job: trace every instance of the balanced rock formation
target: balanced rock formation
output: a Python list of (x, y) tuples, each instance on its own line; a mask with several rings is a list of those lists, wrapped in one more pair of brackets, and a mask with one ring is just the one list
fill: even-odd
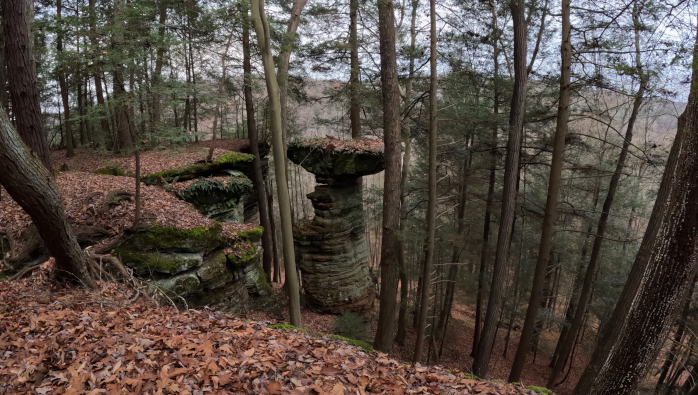
[(303, 288), (308, 306), (319, 312), (337, 314), (347, 311), (365, 313), (371, 308), (375, 299), (375, 282), (369, 270), (367, 244), (365, 234), (366, 226), (361, 187), (357, 181), (359, 177), (383, 171), (385, 164), (382, 141), (369, 139), (344, 141), (332, 138), (307, 140), (289, 144), (288, 153), (289, 159), (315, 175), (318, 184), (313, 192), (307, 195), (313, 204), (315, 216), (312, 220), (301, 221), (294, 233), (296, 248), (297, 264), (303, 276)]

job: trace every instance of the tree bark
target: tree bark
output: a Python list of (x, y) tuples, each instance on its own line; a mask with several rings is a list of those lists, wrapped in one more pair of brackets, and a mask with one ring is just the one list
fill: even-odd
[(269, 213), (267, 209), (266, 192), (261, 165), (261, 160), (259, 150), (252, 92), (252, 84), (249, 33), (249, 27), (247, 17), (243, 22), (243, 54), (244, 90), (248, 132), (251, 152), (255, 157), (254, 162), (254, 181), (260, 217), (260, 222), (264, 229), (262, 238), (263, 256), (262, 265), (268, 280), (272, 282), (272, 249), (271, 228), (269, 218)]
[(356, 139), (360, 137), (361, 133), (360, 104), (361, 102), (359, 94), (360, 87), (359, 84), (359, 76), (360, 70), (358, 50), (357, 23), (359, 0), (350, 0), (350, 32), (349, 43), (351, 48), (350, 61), (350, 123), (352, 138)]
[(575, 395), (617, 394), (622, 395), (633, 393), (654, 361), (664, 341), (664, 334), (674, 320), (677, 310), (689, 289), (696, 271), (696, 241), (698, 237), (698, 206), (693, 203), (698, 200), (698, 96), (698, 70), (695, 66), (698, 55), (694, 49), (694, 65), (691, 88), (686, 109), (679, 119), (676, 138), (671, 150), (655, 205), (644, 238), (627, 282), (611, 318), (613, 325), (609, 325), (574, 391)]
[(10, 96), (18, 133), (23, 141), (40, 160), (43, 165), (52, 173), (52, 168), (50, 163), (48, 142), (43, 130), (41, 116), (41, 110), (33, 63), (32, 42), (29, 23), (31, 22), (30, 17), (33, 13), (33, 3), (25, 0), (7, 0), (2, 3), (3, 11), (3, 22), (4, 36), (13, 38), (5, 40), (5, 48), (8, 80), (10, 81)]
[(692, 301), (692, 296), (698, 277), (694, 277), (692, 289), (689, 292), (685, 301), (683, 310), (678, 323), (668, 355), (661, 369), (660, 377), (658, 378), (655, 390), (658, 394), (662, 390), (664, 382), (676, 358), (675, 357), (680, 344), (682, 345), (683, 337)]
[[(64, 112), (64, 128), (66, 136), (66, 149), (67, 147), (66, 157), (74, 157), (74, 139), (70, 111), (69, 94), (66, 82), (65, 73), (65, 66), (63, 62), (59, 62), (57, 71), (61, 95)], [(63, 51), (63, 32), (62, 9), (62, 0), (57, 0), (57, 20), (59, 25), (56, 40), (56, 47), (59, 57), (60, 57)]]
[(514, 36), (514, 65), (515, 75), (509, 122), (509, 132), (505, 165), (504, 182), (498, 239), (493, 272), (492, 283), (484, 324), (474, 363), (474, 374), (480, 377), (486, 377), (494, 341), (494, 337), (503, 302), (504, 288), (509, 267), (509, 261), (508, 257), (515, 214), (516, 195), (525, 110), (526, 92), (528, 79), (526, 72), (527, 38), (524, 14), (524, 4), (517, 0), (511, 0), (510, 5), (513, 18)]
[(438, 121), (437, 96), (437, 86), (436, 33), (436, 17), (435, 0), (430, 0), (430, 70), (429, 124), (428, 191), (428, 202), (426, 218), (427, 224), (427, 239), (425, 245), (425, 256), (423, 268), (424, 288), (421, 296), (418, 328), (413, 361), (418, 363), (421, 359), (425, 334), (427, 317), (429, 309), (429, 300), (431, 284), (431, 274), (434, 257), (435, 239), (437, 172), (437, 147), (438, 143), (437, 134)]
[(134, 147), (135, 137), (130, 127), (131, 123), (128, 107), (128, 94), (125, 88), (125, 82), (123, 74), (123, 67), (122, 60), (125, 55), (123, 52), (125, 25), (125, 21), (124, 12), (125, 4), (124, 0), (115, 0), (114, 7), (113, 25), (115, 30), (113, 42), (113, 48), (116, 52), (115, 57), (113, 76), (113, 98), (115, 102), (115, 123), (114, 148), (116, 152), (126, 152), (131, 151)]
[(544, 214), (541, 237), (536, 265), (532, 283), (532, 287), (520, 340), (509, 377), (510, 382), (519, 382), (534, 333), (543, 290), (545, 283), (546, 273), (549, 263), (554, 232), (559, 189), (561, 184), (561, 175), (564, 156), (565, 143), (568, 127), (571, 84), (571, 47), (570, 0), (562, 0), (562, 9), (561, 77), (557, 119), (549, 178), (547, 197)]
[(286, 279), (285, 284), (289, 298), (289, 308), (291, 324), (297, 327), (302, 327), (300, 311), (299, 284), (296, 269), (290, 202), (285, 170), (285, 163), (284, 144), (281, 126), (281, 107), (279, 97), (279, 92), (270, 45), (270, 28), (264, 10), (264, 0), (251, 0), (252, 19), (254, 24), (264, 67), (266, 83), (269, 100), (275, 169), (277, 181), (277, 191), (281, 220), (284, 262)]
[(0, 173), (0, 183), (14, 200), (29, 214), (41, 237), (46, 247), (56, 260), (57, 273), (60, 277), (73, 282), (78, 282), (91, 288), (97, 286), (87, 272), (87, 259), (70, 229), (66, 218), (62, 199), (50, 173), (33, 154), (31, 149), (22, 142), (12, 127), (5, 111), (0, 108), (0, 166), (4, 169)]
[[(403, 345), (407, 332), (407, 312), (409, 293), (409, 279), (407, 275), (407, 266), (405, 260), (405, 247), (402, 239), (398, 239), (399, 246), (398, 251), (399, 272), (400, 280), (400, 303), (398, 315), (398, 328), (395, 340), (398, 345)], [(403, 130), (405, 146), (402, 163), (400, 186), (400, 200), (401, 212), (404, 211), (406, 196), (405, 192), (409, 173), (411, 157), (411, 149), (412, 143), (410, 129), (411, 124), (407, 117), (401, 126)], [(412, 95), (415, 60), (411, 50), (409, 61), (409, 72), (405, 90), (404, 103), (404, 107), (408, 108), (410, 104)], [(413, 0), (410, 33), (410, 37), (411, 49), (415, 49), (416, 37), (416, 17), (418, 5), (418, 0)], [(405, 218), (401, 218), (399, 229), (400, 235), (404, 237), (406, 225), (407, 213), (404, 213)], [(358, 66), (358, 48), (357, 50), (357, 68)], [(352, 136), (354, 133), (354, 129), (352, 125)]]
[[(635, 30), (636, 42), (636, 65), (638, 69), (640, 78), (640, 85), (634, 100), (632, 112), (629, 119), (623, 144), (614, 172), (611, 177), (607, 193), (599, 220), (590, 258), (575, 313), (565, 342), (561, 348), (555, 365), (548, 381), (550, 388), (554, 386), (558, 375), (562, 372), (568, 356), (574, 344), (574, 338), (581, 327), (592, 290), (597, 265), (600, 257), (601, 249), (610, 213), (620, 178), (625, 166), (626, 157), (633, 137), (634, 126), (638, 116), (648, 82), (648, 75), (642, 69), (639, 44), (639, 31)], [(637, 26), (641, 26), (634, 10), (633, 18)]]
[(395, 44), (395, 21), (393, 0), (378, 0), (381, 71), (383, 110), (384, 152), (386, 161), (386, 167), (384, 175), (381, 257), (380, 265), (381, 271), (380, 303), (377, 329), (374, 344), (375, 349), (385, 352), (390, 350), (393, 337), (397, 299), (397, 287), (399, 278), (399, 263), (397, 258), (399, 247), (398, 233), (400, 222), (400, 156), (401, 150), (400, 127), (400, 111)]
[(290, 57), (296, 38), (296, 33), (300, 20), (300, 15), (308, 0), (294, 0), (292, 5), (291, 12), (287, 25), (287, 28), (278, 57), (278, 67), (277, 80), (279, 88), (280, 100), (282, 134), (284, 143), (284, 153), (286, 150), (286, 146), (288, 142), (287, 132), (288, 120), (287, 105), (288, 77)]
[(164, 57), (166, 49), (164, 44), (165, 30), (165, 25), (167, 18), (167, 7), (164, 1), (161, 1), (159, 5), (158, 30), (158, 39), (155, 63), (154, 69), (152, 75), (152, 127), (157, 131), (161, 121), (161, 100), (160, 89), (162, 70), (164, 62)]

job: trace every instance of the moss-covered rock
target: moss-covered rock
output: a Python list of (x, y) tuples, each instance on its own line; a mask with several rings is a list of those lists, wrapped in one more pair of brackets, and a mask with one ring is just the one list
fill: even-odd
[(190, 252), (197, 253), (202, 252), (207, 253), (224, 244), (224, 240), (221, 236), (222, 226), (216, 222), (213, 226), (199, 227), (188, 229), (180, 229), (159, 225), (155, 225), (125, 238), (123, 242), (116, 248), (117, 252), (124, 250), (135, 252), (157, 251), (162, 253), (167, 252)]
[(382, 172), (385, 167), (385, 159), (383, 151), (347, 150), (329, 150), (322, 144), (311, 144), (307, 141), (302, 141), (289, 144), (288, 151), (288, 158), (316, 176), (317, 182), (331, 184), (349, 182), (359, 177)]
[(208, 178), (201, 178), (195, 181), (182, 191), (176, 193), (176, 196), (183, 200), (193, 204), (197, 211), (209, 218), (222, 222), (241, 224), (245, 222), (245, 197), (254, 193), (252, 182), (244, 175), (233, 176), (224, 182), (216, 179)]
[(251, 175), (254, 156), (249, 154), (235, 152), (231, 152), (222, 155), (215, 161), (207, 163), (198, 163), (178, 168), (151, 174), (143, 177), (143, 182), (149, 185), (154, 185), (162, 181), (171, 182), (176, 179), (179, 181), (183, 181), (215, 175), (224, 175), (236, 170)]
[(127, 176), (127, 175), (126, 171), (122, 168), (118, 167), (104, 167), (106, 168), (102, 168), (92, 171), (93, 174), (103, 175), (122, 176)]
[(196, 292), (200, 289), (200, 281), (197, 275), (193, 273), (185, 273), (174, 277), (163, 279), (150, 283), (150, 293), (154, 292), (157, 287), (170, 298), (173, 299), (184, 298)]
[(272, 288), (267, 279), (262, 266), (258, 263), (252, 264), (245, 267), (244, 271), (246, 278), (246, 285), (249, 294), (263, 296), (272, 294)]
[(201, 266), (203, 259), (203, 253), (160, 253), (155, 251), (145, 252), (131, 251), (120, 249), (115, 253), (125, 264), (133, 269), (136, 274), (142, 277), (151, 277), (156, 278), (161, 277), (166, 274), (174, 275), (188, 270), (195, 267)]

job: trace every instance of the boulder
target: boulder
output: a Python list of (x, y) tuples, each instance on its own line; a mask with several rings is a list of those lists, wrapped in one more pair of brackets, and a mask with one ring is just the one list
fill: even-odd
[(210, 162), (204, 162), (196, 163), (181, 167), (147, 175), (141, 179), (146, 185), (156, 185), (164, 181), (168, 183), (179, 181), (185, 181), (200, 178), (214, 176), (222, 176), (227, 175), (234, 171), (238, 171), (251, 177), (253, 173), (253, 165), (254, 155), (236, 152), (230, 152), (220, 156), (217, 160)]

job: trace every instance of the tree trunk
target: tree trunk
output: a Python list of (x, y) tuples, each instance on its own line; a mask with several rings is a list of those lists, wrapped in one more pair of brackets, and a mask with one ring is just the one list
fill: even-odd
[(266, 190), (261, 165), (261, 161), (258, 143), (258, 136), (256, 128), (252, 90), (250, 53), (249, 32), (249, 26), (246, 19), (243, 23), (243, 54), (244, 88), (245, 104), (246, 108), (248, 133), (250, 144), (251, 153), (255, 156), (254, 163), (254, 181), (260, 217), (260, 222), (264, 229), (262, 240), (263, 254), (262, 265), (268, 280), (272, 282), (272, 248), (271, 229), (266, 199)]
[[(555, 385), (555, 381), (562, 370), (573, 345), (576, 333), (580, 329), (589, 300), (589, 296), (592, 291), (596, 269), (600, 256), (601, 248), (605, 233), (610, 212), (621, 175), (624, 169), (628, 150), (632, 140), (634, 126), (638, 116), (648, 81), (648, 75), (642, 71), (639, 43), (639, 33), (636, 29), (635, 33), (636, 43), (636, 64), (638, 68), (640, 77), (640, 86), (634, 100), (632, 112), (628, 122), (623, 144), (617, 163), (616, 168), (611, 178), (594, 239), (592, 250), (574, 318), (572, 322), (565, 342), (561, 348), (554, 368), (548, 381), (550, 388)], [(637, 27), (640, 25), (635, 11), (633, 15)]]
[(380, 49), (383, 110), (384, 150), (386, 165), (384, 176), (381, 257), (380, 265), (381, 271), (380, 303), (378, 322), (374, 345), (377, 350), (385, 352), (390, 350), (393, 337), (397, 299), (397, 287), (399, 278), (399, 263), (397, 258), (399, 247), (398, 233), (400, 224), (400, 154), (401, 150), (400, 127), (400, 111), (395, 44), (395, 21), (393, 0), (378, 0)]
[(556, 129), (554, 138), (548, 189), (543, 221), (541, 238), (535, 270), (532, 282), (532, 287), (520, 340), (509, 377), (510, 382), (519, 382), (526, 362), (526, 358), (534, 333), (548, 266), (551, 253), (552, 241), (554, 233), (558, 195), (561, 182), (561, 176), (570, 110), (569, 109), (571, 85), (571, 47), (570, 0), (562, 0), (562, 9), (561, 78)]
[(300, 15), (308, 0), (294, 0), (292, 5), (291, 12), (287, 25), (287, 29), (278, 56), (278, 66), (277, 81), (279, 86), (281, 119), (282, 134), (284, 143), (284, 154), (288, 143), (287, 130), (288, 123), (287, 100), (289, 63), (292, 50), (296, 40), (296, 33), (300, 20)]
[(130, 126), (130, 120), (128, 106), (128, 94), (125, 88), (125, 82), (123, 74), (123, 65), (121, 60), (125, 55), (123, 52), (125, 25), (124, 9), (125, 5), (124, 0), (115, 0), (114, 5), (114, 12), (113, 23), (115, 30), (113, 42), (114, 50), (118, 53), (113, 57), (115, 58), (113, 76), (113, 96), (115, 103), (115, 124), (114, 149), (118, 152), (126, 152), (131, 151), (134, 147), (135, 136), (132, 133)]
[(281, 218), (283, 249), (286, 281), (285, 283), (289, 298), (289, 308), (291, 324), (297, 327), (302, 327), (300, 311), (299, 286), (296, 270), (290, 202), (285, 170), (285, 164), (284, 145), (281, 127), (281, 109), (279, 99), (279, 91), (275, 74), (274, 63), (270, 47), (270, 30), (264, 10), (264, 0), (251, 0), (252, 18), (255, 28), (264, 67), (266, 83), (269, 100), (275, 169), (277, 181), (277, 191)]
[[(101, 70), (100, 63), (95, 57), (93, 68), (93, 74), (95, 89), (95, 95), (98, 103), (100, 124), (104, 136), (107, 137), (111, 135), (108, 118), (108, 111), (106, 107), (102, 85)], [(89, 0), (88, 5), (89, 27), (89, 32), (90, 42), (93, 48), (99, 53), (97, 50), (99, 43), (97, 39), (96, 24), (96, 6), (95, 4), (96, 0)]]
[(486, 377), (492, 349), (495, 339), (494, 337), (503, 302), (504, 288), (509, 267), (508, 257), (515, 214), (516, 193), (518, 177), (520, 153), (523, 133), (523, 123), (525, 112), (526, 91), (528, 78), (526, 72), (527, 37), (524, 13), (524, 4), (516, 0), (511, 0), (510, 5), (513, 18), (514, 36), (514, 68), (515, 72), (514, 87), (510, 111), (509, 132), (505, 165), (504, 182), (498, 239), (493, 272), (492, 283), (483, 329), (474, 363), (474, 374), (480, 377)]
[(0, 182), (11, 196), (31, 217), (46, 247), (56, 260), (57, 275), (67, 280), (80, 283), (93, 289), (96, 285), (86, 270), (87, 259), (70, 229), (65, 214), (62, 199), (50, 173), (33, 154), (31, 149), (22, 142), (12, 127), (8, 117), (4, 110), (0, 109), (0, 166), (5, 170), (0, 172)]
[[(359, 84), (359, 76), (360, 70), (358, 50), (357, 23), (359, 0), (350, 0), (350, 32), (349, 43), (351, 48), (350, 61), (350, 123), (352, 138), (359, 138), (361, 134), (360, 104), (361, 102), (359, 94), (360, 87)], [(413, 65), (413, 60), (411, 59)]]
[[(674, 320), (678, 307), (688, 291), (696, 271), (696, 241), (698, 237), (698, 206), (693, 203), (698, 200), (698, 96), (698, 70), (694, 67), (690, 92), (686, 109), (679, 119), (676, 138), (671, 150), (655, 205), (644, 238), (627, 282), (611, 318), (614, 324), (609, 326), (574, 391), (575, 395), (615, 394), (622, 395), (633, 393), (654, 361), (664, 341), (663, 335)], [(698, 58), (698, 53), (694, 50), (694, 63)]]
[(167, 7), (164, 1), (159, 4), (158, 31), (158, 39), (154, 70), (152, 74), (152, 126), (156, 132), (161, 121), (161, 106), (160, 89), (162, 70), (164, 62), (164, 56), (166, 48), (164, 44), (165, 30), (165, 23), (167, 19)]
[[(445, 337), (446, 326), (452, 309), (455, 289), (455, 283), (457, 276), (459, 265), (458, 266), (461, 248), (454, 243), (451, 260), (451, 265), (448, 272), (443, 305), (439, 315), (439, 318), (435, 333), (439, 342), (443, 345), (442, 341)], [(458, 225), (455, 237), (457, 239), (461, 237), (465, 229), (465, 204), (467, 200), (467, 190), (469, 182), (470, 173), (470, 168), (472, 161), (472, 154), (469, 153), (467, 158), (464, 161), (461, 177), (461, 182), (460, 195), (457, 216), (457, 221)], [(468, 140), (466, 136), (466, 148), (468, 145)]]
[(421, 361), (424, 339), (426, 332), (426, 324), (429, 307), (429, 301), (431, 282), (431, 274), (434, 258), (435, 238), (437, 174), (437, 121), (437, 86), (436, 33), (436, 17), (435, 0), (430, 0), (430, 17), (431, 21), (430, 42), (430, 85), (429, 108), (429, 144), (428, 202), (426, 218), (427, 224), (427, 240), (425, 244), (425, 256), (423, 268), (424, 288), (421, 296), (418, 327), (413, 362)]
[[(70, 111), (69, 94), (66, 82), (65, 73), (65, 66), (63, 62), (59, 62), (57, 71), (61, 95), (64, 112), (64, 128), (66, 136), (66, 149), (67, 147), (66, 157), (74, 157), (74, 139)], [(57, 12), (58, 30), (56, 38), (56, 46), (59, 57), (62, 56), (63, 48), (63, 24), (61, 15), (62, 13), (62, 0), (57, 0)]]
[[(400, 280), (400, 303), (398, 317), (398, 329), (395, 341), (398, 345), (403, 345), (407, 332), (407, 311), (409, 295), (409, 279), (407, 273), (407, 266), (405, 260), (405, 247), (402, 239), (398, 239), (399, 246), (398, 251), (399, 272)], [(405, 148), (402, 160), (402, 165), (400, 187), (400, 200), (401, 212), (404, 211), (406, 197), (405, 192), (409, 173), (411, 157), (411, 142), (410, 123), (408, 119), (404, 119), (402, 126), (404, 135)], [(408, 80), (407, 78), (404, 100), (405, 108), (408, 108), (411, 102), (415, 61), (412, 50), (410, 51)], [(418, 4), (418, 0), (413, 0), (410, 33), (411, 41), (411, 49), (415, 48), (416, 36), (416, 17)], [(406, 217), (401, 219), (399, 227), (401, 236), (404, 236), (407, 220), (407, 213), (404, 213)], [(358, 83), (358, 48), (357, 50), (357, 85)], [(352, 135), (354, 135), (354, 122), (352, 117)], [(357, 125), (360, 120), (357, 106)], [(357, 0), (352, 0), (352, 3)]]
[(47, 139), (42, 128), (41, 111), (33, 64), (32, 41), (29, 23), (29, 16), (33, 15), (33, 3), (25, 0), (7, 0), (2, 3), (4, 36), (12, 39), (5, 39), (5, 48), (8, 80), (10, 81), (10, 96), (18, 133), (24, 142), (51, 173), (52, 169), (49, 158), (49, 151)]

